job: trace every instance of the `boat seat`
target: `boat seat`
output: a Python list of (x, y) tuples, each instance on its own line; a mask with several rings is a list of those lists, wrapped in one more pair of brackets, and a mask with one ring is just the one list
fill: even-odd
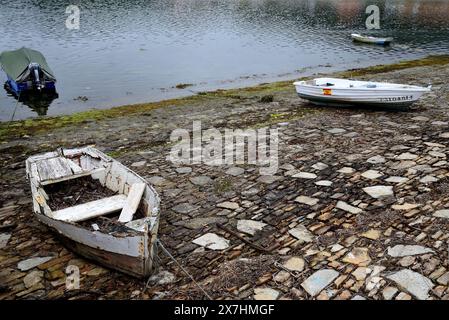
[(53, 212), (52, 217), (53, 219), (70, 222), (79, 222), (118, 211), (122, 210), (125, 205), (127, 198), (125, 195), (121, 194), (89, 202), (71, 207), (63, 209)]

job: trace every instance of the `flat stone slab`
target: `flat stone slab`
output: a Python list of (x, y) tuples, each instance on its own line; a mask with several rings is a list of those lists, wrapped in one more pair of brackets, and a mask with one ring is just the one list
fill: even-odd
[(131, 164), (131, 167), (141, 167), (145, 166), (147, 162), (145, 160), (143, 161), (135, 162)]
[(315, 185), (321, 186), (325, 186), (327, 187), (332, 186), (333, 182), (328, 180), (319, 180), (321, 181), (317, 181), (316, 180)]
[(436, 217), (449, 219), (449, 209), (441, 209), (443, 210), (439, 210), (434, 213), (433, 216)]
[(298, 257), (292, 257), (286, 261), (283, 265), (286, 268), (291, 271), (295, 271), (299, 272), (303, 271), (305, 266), (305, 262), (302, 258)]
[(42, 271), (32, 271), (24, 277), (23, 281), (26, 288), (30, 288), (39, 283), (42, 281), (44, 274), (44, 272)]
[(428, 293), (434, 286), (431, 280), (421, 274), (408, 269), (403, 269), (386, 277), (393, 281), (402, 289), (406, 291), (412, 295), (416, 298), (420, 300), (425, 300), (429, 298), (429, 294)]
[(384, 175), (383, 174), (383, 173), (379, 171), (375, 170), (367, 170), (360, 175), (363, 177), (369, 179), (376, 179)]
[(368, 248), (366, 248), (356, 247), (343, 258), (343, 262), (345, 262), (360, 266), (366, 266), (370, 264), (371, 260), (371, 259), (368, 252)]
[(153, 275), (148, 279), (149, 284), (150, 283), (161, 285), (169, 284), (175, 282), (176, 278), (174, 274), (168, 271), (164, 270), (163, 270)]
[(314, 179), (318, 176), (316, 174), (307, 172), (299, 172), (295, 174), (291, 177), (297, 178), (306, 179)]
[(338, 173), (351, 174), (355, 172), (355, 170), (353, 168), (349, 167), (344, 167), (336, 171), (340, 172)]
[(405, 177), (395, 176), (391, 176), (384, 180), (387, 182), (392, 183), (403, 183), (408, 181), (409, 179)]
[(419, 180), (422, 183), (430, 183), (438, 181), (438, 178), (435, 177), (430, 175), (427, 175), (425, 176)]
[(333, 128), (326, 131), (332, 134), (338, 134), (345, 133), (346, 131), (345, 129), (339, 128)]
[(385, 158), (383, 156), (377, 155), (372, 157), (371, 157), (368, 159), (367, 160), (368, 163), (374, 164), (378, 164), (386, 162)]
[(26, 271), (31, 269), (44, 263), (49, 261), (55, 257), (51, 256), (48, 256), (46, 257), (37, 257), (24, 260), (19, 262), (17, 266), (17, 268), (21, 271)]
[(190, 167), (180, 167), (175, 169), (177, 173), (182, 174), (190, 173), (192, 172), (192, 168)]
[(263, 175), (258, 178), (258, 181), (262, 183), (269, 184), (273, 183), (283, 178), (279, 176), (269, 175)]
[(337, 208), (347, 212), (354, 214), (358, 214), (362, 212), (363, 212), (363, 210), (359, 208), (352, 206), (347, 203), (343, 201), (338, 201), (336, 205), (336, 209)]
[(189, 179), (191, 183), (192, 183), (199, 186), (204, 186), (212, 183), (213, 181), (210, 177), (206, 176), (197, 176)]
[(7, 244), (10, 238), (11, 238), (11, 234), (5, 233), (1, 233), (0, 236), (0, 249), (5, 248)]
[(238, 203), (234, 202), (227, 201), (217, 204), (217, 207), (226, 209), (233, 210), (238, 209), (240, 207)]
[(280, 292), (271, 288), (255, 288), (254, 291), (254, 297), (252, 297), (256, 300), (275, 300), (279, 297), (280, 293)]
[(313, 166), (312, 164), (312, 168), (313, 168), (320, 171), (325, 169), (328, 168), (328, 165), (321, 162), (319, 162), (315, 163)]
[(332, 269), (324, 269), (317, 271), (306, 279), (301, 285), (307, 293), (313, 297), (320, 293), (324, 289), (329, 285), (339, 276), (339, 272)]
[(390, 165), (390, 168), (394, 170), (404, 170), (412, 167), (416, 165), (416, 162), (409, 160), (404, 160), (406, 161), (401, 161), (397, 163)]
[(213, 250), (223, 250), (229, 247), (230, 241), (213, 233), (208, 233), (203, 235), (192, 241), (194, 243), (203, 247)]
[(148, 177), (148, 182), (153, 185), (156, 186), (162, 186), (167, 183), (167, 180), (165, 178), (158, 176), (153, 176), (149, 178)]
[(441, 138), (449, 138), (449, 132), (444, 132), (446, 133), (442, 133), (438, 136)]
[(177, 205), (173, 207), (172, 206), (172, 210), (178, 213), (183, 214), (187, 214), (197, 209), (198, 208), (188, 203), (181, 203)]
[(392, 205), (392, 209), (396, 210), (400, 210), (407, 211), (420, 207), (420, 204), (404, 203), (405, 204), (397, 205)]
[(316, 205), (319, 201), (319, 199), (306, 196), (298, 196), (295, 200), (296, 202), (304, 204), (311, 206)]
[(401, 154), (396, 157), (396, 160), (414, 160), (419, 157), (418, 156), (418, 155), (410, 153), (411, 152), (406, 152)]
[(388, 186), (378, 185), (379, 186), (374, 186), (362, 188), (364, 189), (362, 190), (372, 197), (378, 199), (376, 198), (380, 198), (394, 195), (393, 188), (392, 186)]
[(420, 255), (430, 253), (434, 253), (434, 251), (428, 248), (418, 245), (396, 245), (396, 246), (388, 248), (388, 255), (389, 255), (393, 257), (403, 257), (407, 256)]
[(203, 227), (211, 224), (220, 223), (226, 223), (227, 219), (223, 217), (205, 217), (201, 218), (196, 218), (178, 221), (173, 224), (185, 227), (189, 229), (193, 229), (193, 230), (202, 228)]
[(267, 224), (264, 223), (259, 221), (251, 220), (238, 220), (237, 223), (237, 229), (241, 232), (246, 233), (250, 235), (254, 235), (257, 231), (261, 231)]
[(289, 230), (290, 235), (291, 235), (302, 242), (312, 242), (314, 238), (313, 234), (304, 226), (302, 225), (298, 225), (292, 229)]
[(238, 167), (233, 167), (229, 168), (226, 172), (226, 174), (234, 176), (238, 176), (243, 174), (246, 171), (242, 168)]

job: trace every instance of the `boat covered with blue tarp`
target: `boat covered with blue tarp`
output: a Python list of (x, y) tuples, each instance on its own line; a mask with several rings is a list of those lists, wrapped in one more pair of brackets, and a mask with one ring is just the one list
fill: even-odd
[(56, 78), (53, 71), (49, 66), (44, 56), (38, 51), (24, 47), (20, 48), (21, 49), (10, 51), (5, 51), (0, 54), (0, 64), (7, 76), (7, 80), (5, 85), (7, 89), (18, 95), (26, 91), (55, 91), (55, 86)]

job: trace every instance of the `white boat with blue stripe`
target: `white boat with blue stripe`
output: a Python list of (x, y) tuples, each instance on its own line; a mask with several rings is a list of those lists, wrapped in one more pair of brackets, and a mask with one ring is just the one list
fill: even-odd
[(427, 87), (423, 87), (412, 85), (388, 83), (382, 82), (362, 81), (334, 78), (315, 78), (317, 79), (293, 82), (299, 97), (306, 99), (317, 105), (342, 106), (359, 106), (408, 108), (414, 103), (420, 99), (423, 94), (430, 92), (431, 86)]

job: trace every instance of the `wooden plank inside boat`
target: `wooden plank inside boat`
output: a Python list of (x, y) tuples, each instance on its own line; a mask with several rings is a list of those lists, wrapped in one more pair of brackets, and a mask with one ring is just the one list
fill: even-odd
[(57, 157), (58, 158), (53, 158), (46, 160), (44, 160), (37, 162), (37, 168), (39, 175), (41, 181), (54, 180), (63, 177), (72, 175), (73, 173), (70, 167), (65, 158)]
[(145, 184), (143, 183), (134, 183), (130, 188), (126, 203), (121, 213), (119, 218), (119, 222), (121, 222), (125, 223), (131, 221), (133, 218), (134, 213), (137, 211), (139, 205), (143, 194), (145, 189)]
[(125, 195), (122, 194), (98, 200), (89, 202), (75, 206), (59, 210), (53, 213), (52, 218), (58, 220), (70, 222), (78, 222), (90, 219), (96, 217), (104, 215), (117, 211), (121, 210), (124, 206), (127, 198)]

